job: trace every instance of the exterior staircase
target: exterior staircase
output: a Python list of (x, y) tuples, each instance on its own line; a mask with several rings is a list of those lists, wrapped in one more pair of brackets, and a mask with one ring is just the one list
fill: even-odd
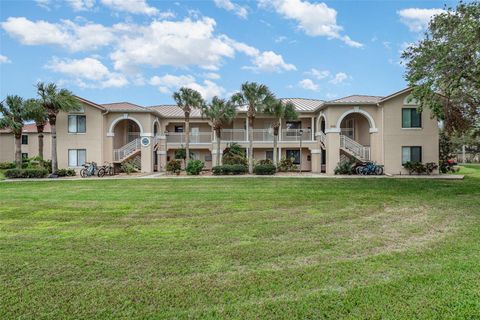
[(116, 163), (121, 163), (128, 159), (137, 155), (141, 152), (141, 147), (140, 138), (137, 138), (118, 149), (114, 149), (113, 152), (113, 162)]
[(370, 147), (367, 147), (362, 145), (350, 138), (344, 135), (340, 135), (340, 148), (347, 154), (359, 160), (363, 161), (367, 161), (371, 160), (370, 151)]
[(326, 144), (325, 146), (326, 140), (326, 134), (321, 131), (320, 131), (316, 133), (317, 139), (319, 142), (320, 140), (320, 144), (323, 150), (324, 149), (325, 151), (326, 147)]

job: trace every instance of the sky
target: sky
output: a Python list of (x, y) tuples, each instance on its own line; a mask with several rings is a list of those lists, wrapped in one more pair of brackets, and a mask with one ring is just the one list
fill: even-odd
[(40, 81), (53, 82), (79, 96), (97, 103), (105, 103), (126, 101), (145, 106), (173, 103), (172, 93), (183, 86), (198, 90), (207, 101), (216, 95), (227, 98), (238, 90), (243, 82), (252, 81), (265, 84), (280, 98), (294, 97), (330, 100), (353, 94), (360, 94), (384, 96), (405, 88), (404, 69), (400, 56), (405, 47), (421, 39), (430, 18), (439, 13), (447, 6), (454, 7), (457, 2), (433, 1), (346, 1), (282, 0), (239, 1), (231, 0), (193, 1), (115, 0), (38, 0), (34, 1), (0, 0), (0, 100), (12, 93), (27, 98), (36, 97), (35, 84)]

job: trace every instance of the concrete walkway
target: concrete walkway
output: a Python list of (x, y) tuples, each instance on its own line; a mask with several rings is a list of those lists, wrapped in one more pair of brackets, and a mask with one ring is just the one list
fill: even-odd
[(102, 177), (104, 178), (94, 177), (82, 178), (78, 176), (74, 177), (67, 177), (51, 179), (47, 178), (41, 179), (9, 179), (1, 181), (0, 182), (11, 182), (34, 181), (78, 181), (101, 180), (115, 180), (138, 179), (202, 179), (206, 178), (210, 179), (231, 178), (235, 179), (256, 178), (289, 178), (312, 179), (316, 178), (323, 179), (419, 179), (462, 180), (464, 179), (464, 175), (445, 174), (443, 175), (384, 175), (380, 176), (370, 175), (364, 176), (360, 175), (336, 175), (318, 174), (307, 172), (303, 173), (281, 173), (274, 175), (239, 175), (217, 176), (209, 174), (196, 176), (186, 175), (180, 175), (180, 176), (164, 173), (151, 173), (139, 174), (125, 175)]

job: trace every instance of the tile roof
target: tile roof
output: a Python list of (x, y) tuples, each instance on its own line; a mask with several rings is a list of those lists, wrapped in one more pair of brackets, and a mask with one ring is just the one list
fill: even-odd
[(358, 95), (351, 95), (349, 96), (344, 97), (334, 100), (328, 101), (327, 104), (339, 104), (358, 103), (377, 103), (383, 98), (380, 96)]
[[(23, 127), (23, 133), (37, 133), (37, 128), (35, 124), (36, 123), (28, 123), (30, 124), (25, 124)], [(47, 122), (44, 128), (44, 133), (50, 133), (51, 131), (50, 124), (48, 123)], [(10, 129), (6, 128), (7, 129), (0, 129), (0, 133), (10, 133)]]
[(132, 103), (126, 102), (117, 102), (119, 103), (114, 103), (102, 104), (101, 106), (110, 111), (149, 111), (143, 107)]

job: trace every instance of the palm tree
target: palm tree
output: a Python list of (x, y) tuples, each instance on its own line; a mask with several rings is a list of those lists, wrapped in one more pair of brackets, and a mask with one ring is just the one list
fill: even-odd
[(40, 101), (36, 99), (28, 99), (26, 102), (26, 106), (29, 119), (34, 121), (37, 129), (38, 137), (38, 156), (43, 160), (44, 156), (43, 154), (44, 144), (44, 136), (43, 134), (45, 126), (48, 120), (47, 115), (46, 109), (42, 105)]
[(247, 114), (249, 127), (248, 134), (249, 147), (248, 151), (249, 173), (253, 173), (253, 126), (256, 113), (263, 113), (267, 108), (275, 99), (273, 94), (266, 85), (260, 84), (253, 82), (246, 82), (241, 85), (241, 91), (232, 96), (231, 101), (237, 106), (247, 106)]
[(294, 120), (298, 118), (298, 114), (293, 103), (291, 102), (284, 103), (280, 100), (276, 100), (276, 101), (269, 105), (266, 111), (269, 114), (274, 116), (274, 121), (272, 125), (274, 134), (273, 141), (273, 160), (275, 167), (277, 164), (277, 144), (280, 126), (282, 119), (289, 120)]
[(2, 114), (2, 118), (0, 118), (0, 129), (9, 128), (14, 135), (15, 139), (15, 156), (16, 168), (21, 169), (22, 165), (21, 142), (22, 135), (24, 122), (28, 119), (24, 100), (20, 96), (14, 95), (9, 95), (4, 101), (0, 102), (0, 113)]
[(202, 117), (205, 116), (211, 120), (213, 128), (215, 132), (217, 145), (217, 151), (216, 166), (220, 165), (220, 158), (221, 134), (221, 130), (224, 125), (232, 122), (236, 115), (236, 107), (231, 101), (227, 101), (216, 96), (214, 96), (210, 104), (206, 105), (202, 108)]
[(190, 159), (189, 138), (190, 129), (189, 124), (191, 111), (196, 108), (201, 109), (205, 103), (200, 93), (192, 88), (181, 87), (178, 92), (173, 93), (173, 98), (180, 109), (184, 112), (185, 120), (185, 128), (184, 132), (185, 136), (186, 161), (187, 165)]
[(51, 83), (45, 84), (41, 82), (37, 84), (37, 93), (39, 97), (39, 102), (45, 110), (51, 129), (51, 135), (52, 145), (51, 149), (52, 171), (54, 173), (58, 171), (56, 130), (56, 123), (59, 112), (67, 112), (79, 110), (81, 106), (80, 102), (73, 94), (73, 93), (66, 89), (58, 89), (55, 83)]

